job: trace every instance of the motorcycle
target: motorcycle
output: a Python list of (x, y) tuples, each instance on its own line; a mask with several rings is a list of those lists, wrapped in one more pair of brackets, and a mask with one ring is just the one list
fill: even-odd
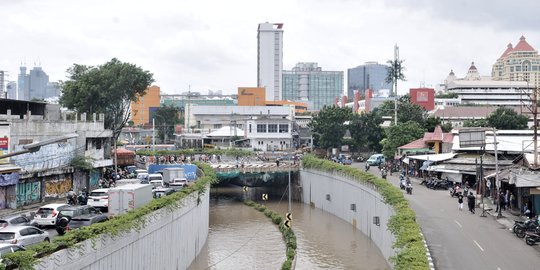
[(458, 196), (459, 193), (461, 193), (461, 188), (460, 190), (459, 186), (455, 186), (457, 187), (450, 187), (449, 189), (450, 195), (451, 197), (455, 197)]
[(406, 186), (406, 182), (405, 179), (402, 179), (400, 182), (400, 189), (405, 190)]
[(536, 244), (536, 243), (540, 241), (540, 235), (539, 228), (536, 228), (534, 232), (530, 231), (526, 232), (525, 240), (526, 244), (531, 246)]
[(521, 238), (525, 237), (526, 233), (529, 232), (535, 231), (540, 225), (538, 220), (537, 218), (535, 219), (529, 219), (525, 221), (515, 221), (514, 225), (512, 229), (514, 233), (515, 233), (517, 237)]
[(413, 188), (411, 184), (409, 184), (406, 188), (406, 190), (407, 194), (412, 195), (412, 192)]
[(367, 163), (366, 162), (365, 169), (366, 172), (369, 171), (370, 167), (371, 166)]

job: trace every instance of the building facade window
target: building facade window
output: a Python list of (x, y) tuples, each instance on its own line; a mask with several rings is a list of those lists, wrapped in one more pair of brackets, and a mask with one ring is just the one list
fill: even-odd
[(222, 128), (222, 124), (214, 124), (213, 127), (215, 129), (217, 129)]
[(277, 133), (278, 131), (278, 125), (276, 124), (269, 124), (268, 127), (268, 133)]
[(266, 133), (267, 129), (267, 128), (266, 124), (257, 124), (257, 133)]
[(280, 124), (279, 127), (279, 133), (288, 133), (288, 124)]

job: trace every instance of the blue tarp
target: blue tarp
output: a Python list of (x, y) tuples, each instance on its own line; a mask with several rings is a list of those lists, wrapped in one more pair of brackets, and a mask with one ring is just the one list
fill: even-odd
[(21, 176), (17, 173), (12, 173), (10, 174), (0, 174), (0, 186), (5, 186), (14, 185), (18, 184), (20, 177)]
[(183, 168), (187, 180), (192, 180), (190, 181), (196, 180), (197, 176), (196, 177), (197, 166), (192, 164), (187, 164), (183, 165), (179, 164), (150, 164), (148, 168), (148, 173), (157, 173), (162, 170), (166, 168)]

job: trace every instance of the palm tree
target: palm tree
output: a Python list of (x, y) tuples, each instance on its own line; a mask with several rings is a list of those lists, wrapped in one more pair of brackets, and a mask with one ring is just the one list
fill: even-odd
[(387, 62), (389, 66), (386, 67), (387, 71), (387, 75), (385, 79), (386, 83), (392, 83), (394, 87), (394, 91), (393, 95), (397, 96), (397, 84), (398, 80), (405, 81), (407, 81), (403, 72), (406, 69), (403, 65), (404, 60), (401, 60), (397, 58), (393, 60), (388, 60)]

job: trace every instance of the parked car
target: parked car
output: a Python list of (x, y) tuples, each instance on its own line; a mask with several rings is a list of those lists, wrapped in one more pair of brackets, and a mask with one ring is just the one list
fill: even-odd
[(93, 206), (85, 205), (80, 206), (72, 206), (62, 209), (58, 215), (58, 219), (56, 227), (58, 234), (62, 235), (68, 230), (92, 225), (92, 224), (106, 221), (108, 218), (106, 214), (104, 214)]
[(17, 244), (24, 247), (31, 245), (36, 244), (43, 242), (50, 242), (50, 237), (48, 232), (44, 231), (33, 226), (9, 226), (4, 228), (0, 229), (0, 243)]
[(107, 209), (108, 207), (108, 193), (109, 189), (96, 189), (91, 191), (88, 198), (87, 205), (88, 205), (101, 209)]
[(33, 219), (25, 215), (14, 215), (16, 216), (5, 217), (1, 219), (0, 220), (0, 227), (15, 226), (32, 225), (33, 223)]
[(371, 166), (377, 166), (385, 162), (385, 158), (383, 154), (375, 154), (371, 156), (370, 156), (368, 160), (365, 162)]
[(171, 188), (156, 188), (152, 190), (153, 196), (155, 198), (160, 198), (160, 197), (169, 195), (175, 192), (175, 190)]
[(34, 224), (39, 227), (44, 226), (52, 226), (56, 225), (57, 215), (59, 211), (66, 207), (70, 207), (69, 206), (68, 204), (49, 204), (39, 208), (34, 218)]

